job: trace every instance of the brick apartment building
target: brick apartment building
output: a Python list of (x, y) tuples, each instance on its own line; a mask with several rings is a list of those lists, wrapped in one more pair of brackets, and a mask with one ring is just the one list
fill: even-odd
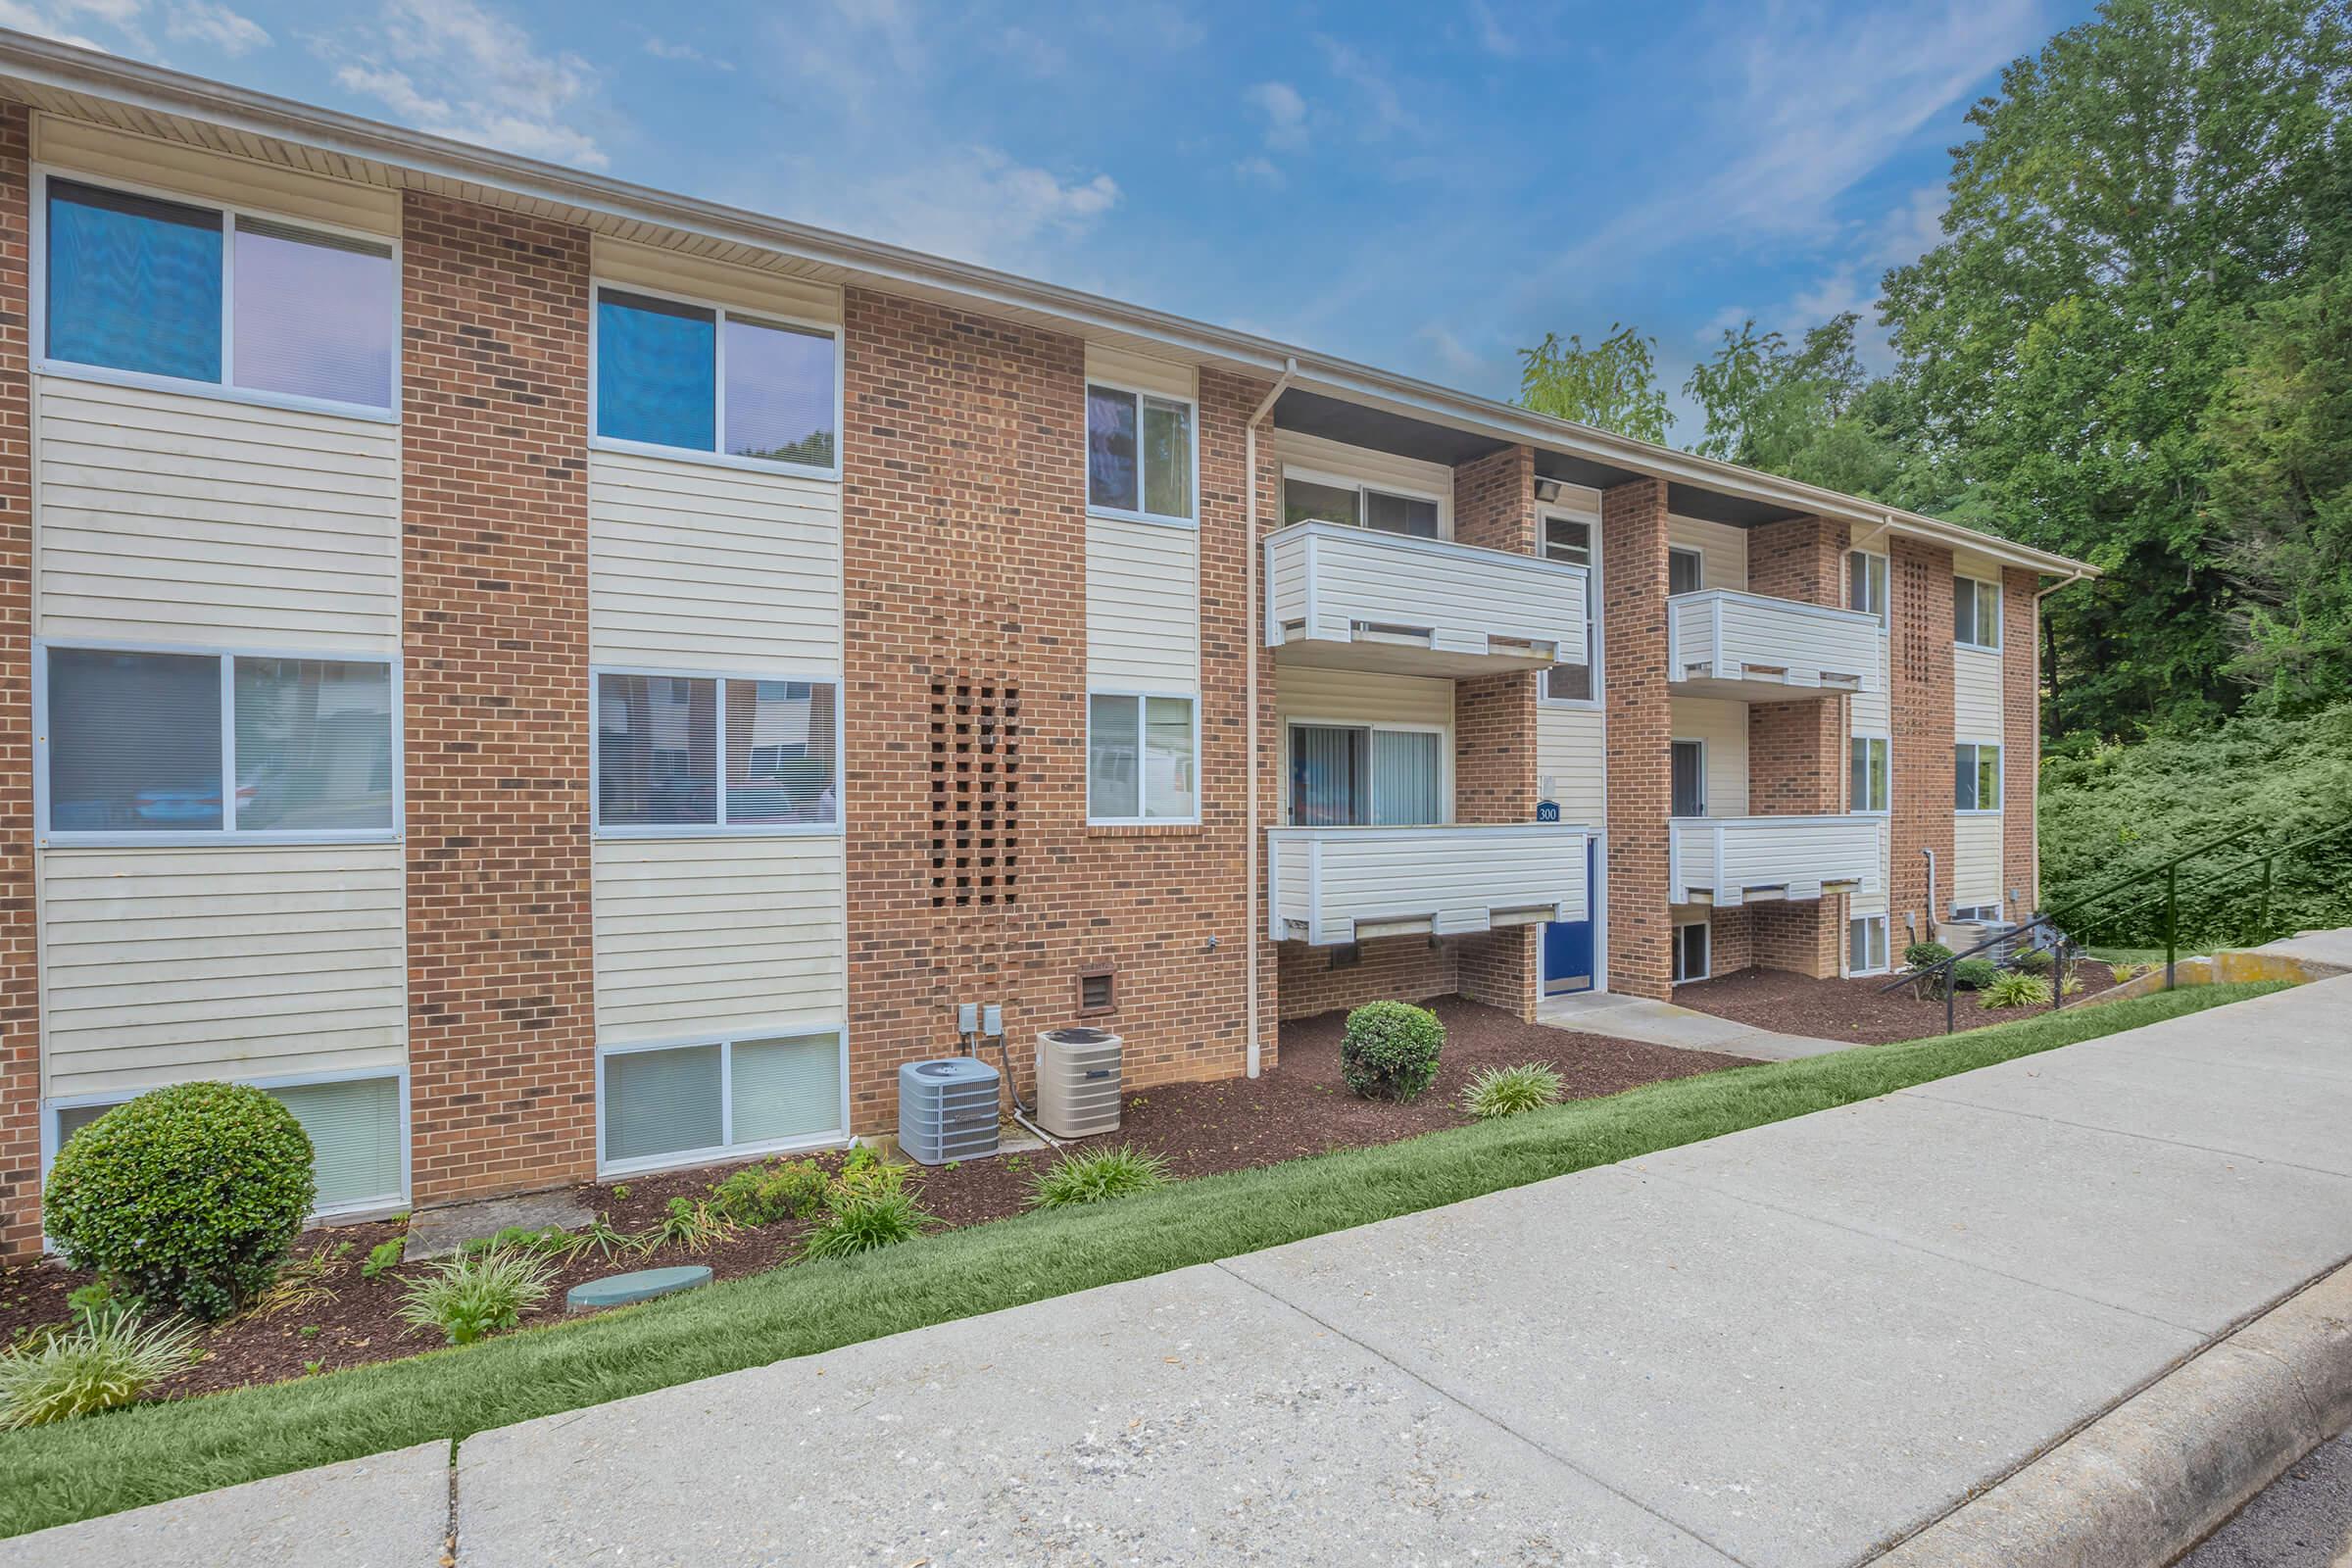
[(839, 1141), (892, 1125), (898, 1064), (954, 1051), (956, 1003), (1000, 1004), (1015, 1068), (1033, 1032), (1084, 1018), (1122, 1033), (1132, 1087), (1272, 1068), (1279, 1021), (1381, 996), (1461, 995), (1531, 1016), (1546, 995), (1595, 987), (1664, 997), (1677, 981), (1758, 962), (1823, 976), (1875, 970), (1939, 923), (2011, 917), (2033, 905), (2036, 594), (2083, 568), (1976, 532), (1115, 302), (423, 136), (12, 34), (0, 39), (0, 1218), (10, 1249), (37, 1246), (40, 1174), (61, 1141), (112, 1103), (170, 1081), (228, 1077), (280, 1094), (314, 1134), (323, 1210), (350, 1214)]

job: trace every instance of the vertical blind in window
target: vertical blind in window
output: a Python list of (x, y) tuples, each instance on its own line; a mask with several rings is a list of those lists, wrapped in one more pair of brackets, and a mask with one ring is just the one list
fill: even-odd
[(218, 383), (221, 376), (222, 222), (220, 212), (54, 178), (47, 182), (46, 355), (59, 361)]
[(1353, 825), (1364, 819), (1361, 804), (1366, 732), (1356, 728), (1298, 725), (1291, 729), (1292, 822), (1300, 826)]
[(603, 1057), (604, 1158), (609, 1164), (724, 1147), (721, 1046), (715, 1044), (683, 1048), (613, 1053)]
[(240, 216), (234, 233), (233, 357), (235, 385), (245, 388), (388, 409), (392, 400), (399, 282), (389, 243), (331, 235), (264, 220)]
[(1292, 823), (1302, 826), (1376, 825), (1433, 825), (1444, 820), (1443, 736), (1439, 733), (1343, 726), (1296, 725), (1291, 727)]
[(1432, 732), (1374, 730), (1370, 741), (1371, 822), (1380, 825), (1428, 825), (1442, 821), (1440, 735)]
[(267, 1091), (290, 1109), (313, 1141), (317, 1208), (323, 1210), (376, 1201), (397, 1201), (402, 1192), (399, 1089), (397, 1077), (276, 1087)]
[(1671, 815), (1687, 817), (1703, 816), (1706, 811), (1703, 746), (1696, 742), (1676, 741), (1671, 743)]

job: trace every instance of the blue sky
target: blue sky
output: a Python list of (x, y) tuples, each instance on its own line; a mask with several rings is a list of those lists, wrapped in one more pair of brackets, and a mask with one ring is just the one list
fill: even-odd
[[(1656, 337), (1662, 377), (1675, 387), (1726, 325), (1747, 317), (1790, 332), (1873, 300), (1882, 271), (1933, 244), (1962, 113), (1995, 85), (2000, 67), (2088, 12), (2079, 0), (1898, 0), (1890, 4), (1558, 5), (1451, 0), (1397, 6), (1124, 0), (1121, 4), (919, 5), (910, 0), (717, 0), (654, 8), (582, 0), (0, 0), (0, 22), (277, 93), (1114, 295), (1501, 397), (1517, 388), (1516, 349), (1552, 330), (1593, 341), (1624, 320)], [(1678, 391), (1678, 445), (1702, 433)]]

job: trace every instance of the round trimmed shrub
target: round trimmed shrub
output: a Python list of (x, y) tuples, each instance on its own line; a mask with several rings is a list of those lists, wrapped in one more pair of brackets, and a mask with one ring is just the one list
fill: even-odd
[(1414, 1099), (1435, 1081), (1445, 1035), (1444, 1026), (1431, 1010), (1399, 1002), (1385, 1001), (1368, 1004), (1351, 1010), (1346, 1022), (1341, 1048), (1342, 1076), (1348, 1089), (1362, 1098), (1383, 1098), (1402, 1102)]
[(255, 1088), (198, 1081), (152, 1091), (109, 1111), (74, 1136), (56, 1157), (44, 1194), (43, 1224), (70, 1263), (112, 1279), (148, 1307), (173, 1309), (200, 1320), (219, 1320), (272, 1281), (314, 1202), (313, 1147), (301, 1124), (281, 1102)]
[(1999, 971), (1995, 962), (1990, 958), (1971, 957), (1961, 959), (1952, 966), (1954, 983), (1961, 990), (1981, 990), (1992, 984)]

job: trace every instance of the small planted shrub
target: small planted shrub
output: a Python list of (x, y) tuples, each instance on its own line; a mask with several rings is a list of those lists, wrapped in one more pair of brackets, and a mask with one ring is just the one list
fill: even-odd
[(2059, 994), (2066, 997), (2074, 997), (2082, 991), (2083, 983), (2082, 977), (2075, 973), (2068, 973), (2059, 986)]
[(1410, 1102), (1435, 1082), (1445, 1036), (1444, 1026), (1431, 1010), (1399, 1002), (1382, 1001), (1357, 1007), (1347, 1016), (1341, 1047), (1342, 1076), (1348, 1089), (1361, 1098)]
[(395, 1236), (373, 1247), (360, 1268), (363, 1279), (373, 1280), (397, 1266), (402, 1260), (405, 1249), (405, 1236)]
[(1942, 995), (1942, 975), (1934, 968), (1954, 956), (1951, 950), (1939, 942), (1911, 943), (1903, 952), (1904, 967), (1914, 974), (1913, 993), (1920, 1000), (1935, 1000)]
[(2013, 961), (2015, 969), (2031, 974), (2047, 974), (2054, 968), (2055, 960), (2050, 951), (2044, 948), (2029, 948), (2018, 953)]
[(1995, 962), (1988, 958), (1974, 957), (1962, 959), (1952, 966), (1953, 981), (1958, 988), (1964, 990), (1982, 990), (1992, 983), (2001, 972)]
[(581, 1250), (593, 1250), (603, 1261), (610, 1261), (617, 1257), (639, 1256), (652, 1250), (649, 1234), (637, 1234), (620, 1231), (611, 1224), (609, 1212), (599, 1212), (578, 1234)]
[(1166, 1161), (1162, 1157), (1125, 1146), (1065, 1157), (1034, 1178), (1031, 1206), (1049, 1208), (1101, 1201), (1159, 1188), (1168, 1181)]
[(2127, 960), (2118, 960), (2108, 963), (2111, 976), (2115, 984), (2121, 985), (2142, 976), (2154, 973), (2163, 968), (2159, 962), (2138, 962)]
[(813, 1160), (802, 1159), (766, 1162), (735, 1171), (711, 1188), (711, 1202), (721, 1215), (739, 1225), (757, 1227), (790, 1219), (810, 1219), (823, 1207), (830, 1177)]
[(451, 1346), (472, 1345), (491, 1334), (516, 1328), (522, 1311), (546, 1298), (557, 1267), (548, 1259), (525, 1250), (494, 1249), (482, 1253), (463, 1253), (430, 1265), (430, 1273), (409, 1286), (398, 1316), (412, 1326), (442, 1330)]
[(2034, 1005), (2046, 1005), (2052, 999), (2051, 982), (2043, 976), (2013, 971), (2001, 971), (1980, 987), (1980, 1005), (1988, 1008)]
[(682, 1197), (674, 1197), (668, 1200), (665, 1213), (646, 1235), (650, 1250), (674, 1245), (689, 1252), (705, 1251), (714, 1245), (732, 1238), (739, 1228), (710, 1200), (691, 1200)]
[(825, 1211), (804, 1241), (804, 1255), (812, 1258), (850, 1256), (916, 1238), (938, 1222), (920, 1207), (910, 1187), (910, 1168), (874, 1163), (854, 1171), (848, 1166), (829, 1188)]
[(204, 1322), (222, 1318), (271, 1284), (315, 1199), (312, 1142), (283, 1103), (250, 1087), (200, 1081), (153, 1091), (106, 1113), (74, 1136), (56, 1157), (44, 1197), (44, 1224), (70, 1264), (108, 1276), (150, 1309), (173, 1309)]
[(35, 1426), (131, 1403), (146, 1390), (185, 1369), (195, 1358), (196, 1328), (173, 1319), (144, 1326), (136, 1316), (108, 1309), (84, 1314), (74, 1327), (50, 1335), (37, 1345), (0, 1354), (0, 1430)]
[(1474, 1078), (1464, 1093), (1462, 1104), (1468, 1113), (1481, 1120), (1515, 1115), (1556, 1103), (1563, 1095), (1563, 1081), (1559, 1072), (1540, 1062), (1487, 1069)]

